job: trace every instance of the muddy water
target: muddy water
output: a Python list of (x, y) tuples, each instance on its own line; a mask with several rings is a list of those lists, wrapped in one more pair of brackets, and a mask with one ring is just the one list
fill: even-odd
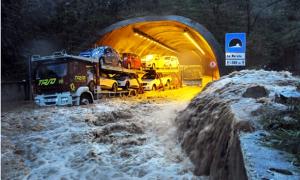
[(159, 103), (129, 99), (123, 100), (115, 99), (84, 107), (68, 107), (58, 108), (54, 107), (46, 108), (28, 109), (2, 115), (2, 134), (1, 138), (2, 144), (2, 171), (1, 175), (2, 179), (200, 179), (193, 175), (193, 166), (189, 160), (184, 154), (176, 140), (176, 130), (174, 124), (174, 120), (178, 112), (186, 106), (187, 102), (170, 102)]

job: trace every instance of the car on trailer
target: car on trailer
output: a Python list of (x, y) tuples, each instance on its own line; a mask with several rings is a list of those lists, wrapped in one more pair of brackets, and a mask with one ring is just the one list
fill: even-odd
[(79, 56), (85, 57), (87, 58), (91, 58), (99, 60), (100, 65), (100, 69), (101, 67), (106, 65), (116, 67), (120, 67), (122, 63), (120, 56), (116, 50), (109, 46), (100, 46), (93, 49), (89, 49), (85, 51), (81, 52), (80, 52)]
[(147, 73), (143, 75), (141, 79), (142, 81), (142, 85), (144, 90), (146, 91), (157, 90), (163, 87), (163, 85), (160, 78), (157, 74), (153, 73)]
[(140, 84), (138, 78), (139, 77), (135, 74), (117, 73), (119, 74), (116, 74), (112, 77), (118, 82), (118, 86), (124, 89), (125, 90), (127, 90), (131, 88), (132, 89), (138, 89), (140, 88)]
[(163, 59), (162, 59), (160, 55), (154, 54), (149, 54), (145, 56), (142, 59), (142, 67), (145, 69), (151, 69), (155, 70), (156, 69), (160, 69), (165, 68), (165, 63)]
[(128, 69), (141, 69), (142, 65), (140, 57), (138, 55), (131, 53), (122, 53), (121, 56), (122, 62), (122, 66)]
[(112, 90), (110, 91), (117, 92), (118, 90), (118, 82), (112, 77), (108, 74), (106, 73), (101, 72), (100, 75), (100, 85), (101, 89), (108, 90)]
[(157, 72), (154, 70), (148, 70), (146, 74), (143, 75), (141, 79), (142, 79), (142, 85), (145, 91), (146, 90), (157, 90), (162, 88), (163, 89), (170, 89), (171, 87), (171, 79), (172, 79), (170, 75), (164, 75), (161, 73)]
[(164, 56), (162, 57), (164, 62), (165, 62), (165, 65), (163, 65), (167, 68), (179, 68), (179, 62), (177, 57), (175, 56)]

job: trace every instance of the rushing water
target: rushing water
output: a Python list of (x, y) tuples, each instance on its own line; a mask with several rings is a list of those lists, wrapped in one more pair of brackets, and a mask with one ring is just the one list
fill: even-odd
[[(22, 124), (31, 123), (37, 123), (42, 124), (42, 128), (34, 131), (26, 131), (7, 136), (7, 138), (22, 152), (18, 155), (24, 163), (26, 169), (19, 179), (200, 179), (192, 174), (193, 166), (189, 160), (182, 151), (176, 137), (176, 129), (174, 125), (174, 120), (178, 111), (185, 107), (186, 103), (171, 102), (165, 103), (154, 103), (138, 102), (127, 100), (114, 100), (84, 107), (44, 108), (16, 114), (8, 114), (6, 118), (7, 120), (20, 117), (28, 120)], [(14, 170), (9, 172), (2, 173), (2, 179), (11, 179)], [(28, 125), (30, 130), (32, 126)]]

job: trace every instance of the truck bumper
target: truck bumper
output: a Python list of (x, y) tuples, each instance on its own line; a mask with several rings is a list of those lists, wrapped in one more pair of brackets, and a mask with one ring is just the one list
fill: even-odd
[(152, 89), (152, 87), (150, 86), (143, 86), (143, 89), (147, 91), (153, 90)]
[(64, 92), (62, 93), (58, 93), (46, 95), (37, 95), (34, 99), (36, 104), (40, 106), (47, 106), (56, 105), (60, 106), (69, 105), (73, 105), (73, 100), (72, 96), (70, 92)]

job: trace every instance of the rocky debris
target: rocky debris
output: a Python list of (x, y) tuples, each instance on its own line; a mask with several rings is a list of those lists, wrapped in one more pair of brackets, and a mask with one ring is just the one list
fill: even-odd
[(102, 113), (95, 116), (97, 117), (96, 121), (93, 122), (94, 125), (98, 126), (102, 126), (108, 123), (112, 123), (117, 121), (118, 119), (112, 114), (114, 113), (108, 112), (104, 112), (106, 113)]
[(96, 132), (97, 136), (106, 135), (108, 135), (114, 132), (126, 131), (127, 132), (132, 133), (136, 133), (140, 134), (144, 132), (143, 131), (142, 128), (138, 126), (134, 123), (114, 123), (110, 124), (101, 128), (101, 129), (96, 130)]
[(112, 133), (110, 132), (122, 131), (126, 131), (130, 133), (135, 133), (139, 134), (143, 133), (143, 132), (142, 128), (138, 126), (134, 123), (128, 123), (130, 124), (126, 123), (127, 124), (123, 123), (125, 124), (113, 124), (104, 128), (104, 130), (109, 132)]
[(122, 140), (122, 141), (118, 143), (121, 144), (123, 146), (134, 146), (132, 145), (136, 146), (139, 146), (143, 144), (145, 142), (143, 140), (137, 139), (124, 139), (126, 140)]
[(254, 86), (247, 88), (245, 92), (243, 93), (242, 97), (251, 98), (256, 98), (254, 99), (265, 97), (267, 97), (269, 93), (264, 86), (261, 86), (258, 85)]
[(44, 129), (45, 127), (42, 125), (38, 124), (34, 126), (30, 129), (33, 131), (40, 131)]
[(109, 123), (113, 123), (118, 121), (120, 120), (124, 120), (133, 118), (133, 115), (130, 110), (124, 109), (126, 110), (117, 110), (110, 112), (105, 112), (99, 113), (95, 115), (88, 115), (85, 117), (85, 121), (92, 124), (96, 126), (103, 126)]
[(270, 168), (269, 170), (275, 172), (287, 175), (292, 175), (294, 174), (290, 171), (285, 169), (274, 168)]
[(127, 158), (131, 157), (131, 154), (127, 151), (122, 151), (120, 154), (121, 157), (123, 158)]
[[(260, 120), (269, 114), (280, 115), (288, 109), (287, 105), (275, 103), (275, 94), (280, 93), (287, 92), (295, 94), (297, 90), (296, 84), (300, 82), (298, 78), (292, 76), (287, 72), (244, 70), (223, 77), (219, 80), (207, 85), (201, 93), (193, 99), (186, 109), (179, 113), (176, 119), (176, 123), (178, 127), (178, 133), (179, 139), (183, 148), (188, 155), (195, 166), (195, 174), (200, 175), (209, 175), (211, 179), (251, 179), (255, 177), (275, 178), (267, 174), (263, 173), (274, 167), (256, 166), (249, 166), (249, 162), (253, 162), (256, 152), (262, 152), (258, 149), (263, 149), (260, 140), (249, 142), (259, 146), (256, 148), (247, 148), (250, 144), (244, 142), (245, 138), (241, 139), (241, 134), (253, 134), (257, 131), (264, 128), (264, 124)], [(265, 156), (269, 158), (264, 160), (271, 162), (274, 160), (273, 156)], [(275, 162), (286, 161), (280, 156)], [(293, 174), (295, 169), (291, 166), (290, 170)], [(265, 136), (258, 136), (263, 137), (269, 136), (267, 132), (264, 132)], [(243, 145), (243, 150), (241, 147), (241, 142)], [(277, 151), (273, 149), (269, 152)], [(251, 150), (256, 149), (256, 151)]]
[(133, 114), (128, 109), (124, 109), (126, 110), (114, 111), (112, 113), (115, 118), (122, 119), (128, 119), (133, 118)]
[(133, 135), (137, 134), (141, 134), (143, 133), (143, 129), (135, 124), (136, 123), (113, 123), (102, 127), (101, 129), (98, 129), (92, 132), (92, 138), (93, 142), (102, 143), (107, 143), (125, 145), (141, 145), (146, 139), (138, 137), (133, 137)]
[(294, 108), (298, 108), (300, 105), (300, 90), (297, 89), (297, 91), (291, 92), (283, 92), (276, 94), (275, 95), (275, 102), (287, 105), (289, 110), (292, 111), (296, 109)]
[(26, 152), (22, 149), (17, 149), (13, 152), (16, 154), (20, 155), (24, 155), (25, 153)]
[(1, 179), (9, 179), (6, 177), (10, 177), (10, 179), (18, 179), (18, 177), (23, 176), (24, 176), (28, 173), (30, 169), (26, 166), (23, 158), (21, 157), (25, 154), (24, 150), (19, 148), (4, 136), (1, 136)]
[(76, 133), (72, 133), (71, 136), (70, 143), (73, 144), (79, 143), (83, 141), (85, 136), (86, 135)]

